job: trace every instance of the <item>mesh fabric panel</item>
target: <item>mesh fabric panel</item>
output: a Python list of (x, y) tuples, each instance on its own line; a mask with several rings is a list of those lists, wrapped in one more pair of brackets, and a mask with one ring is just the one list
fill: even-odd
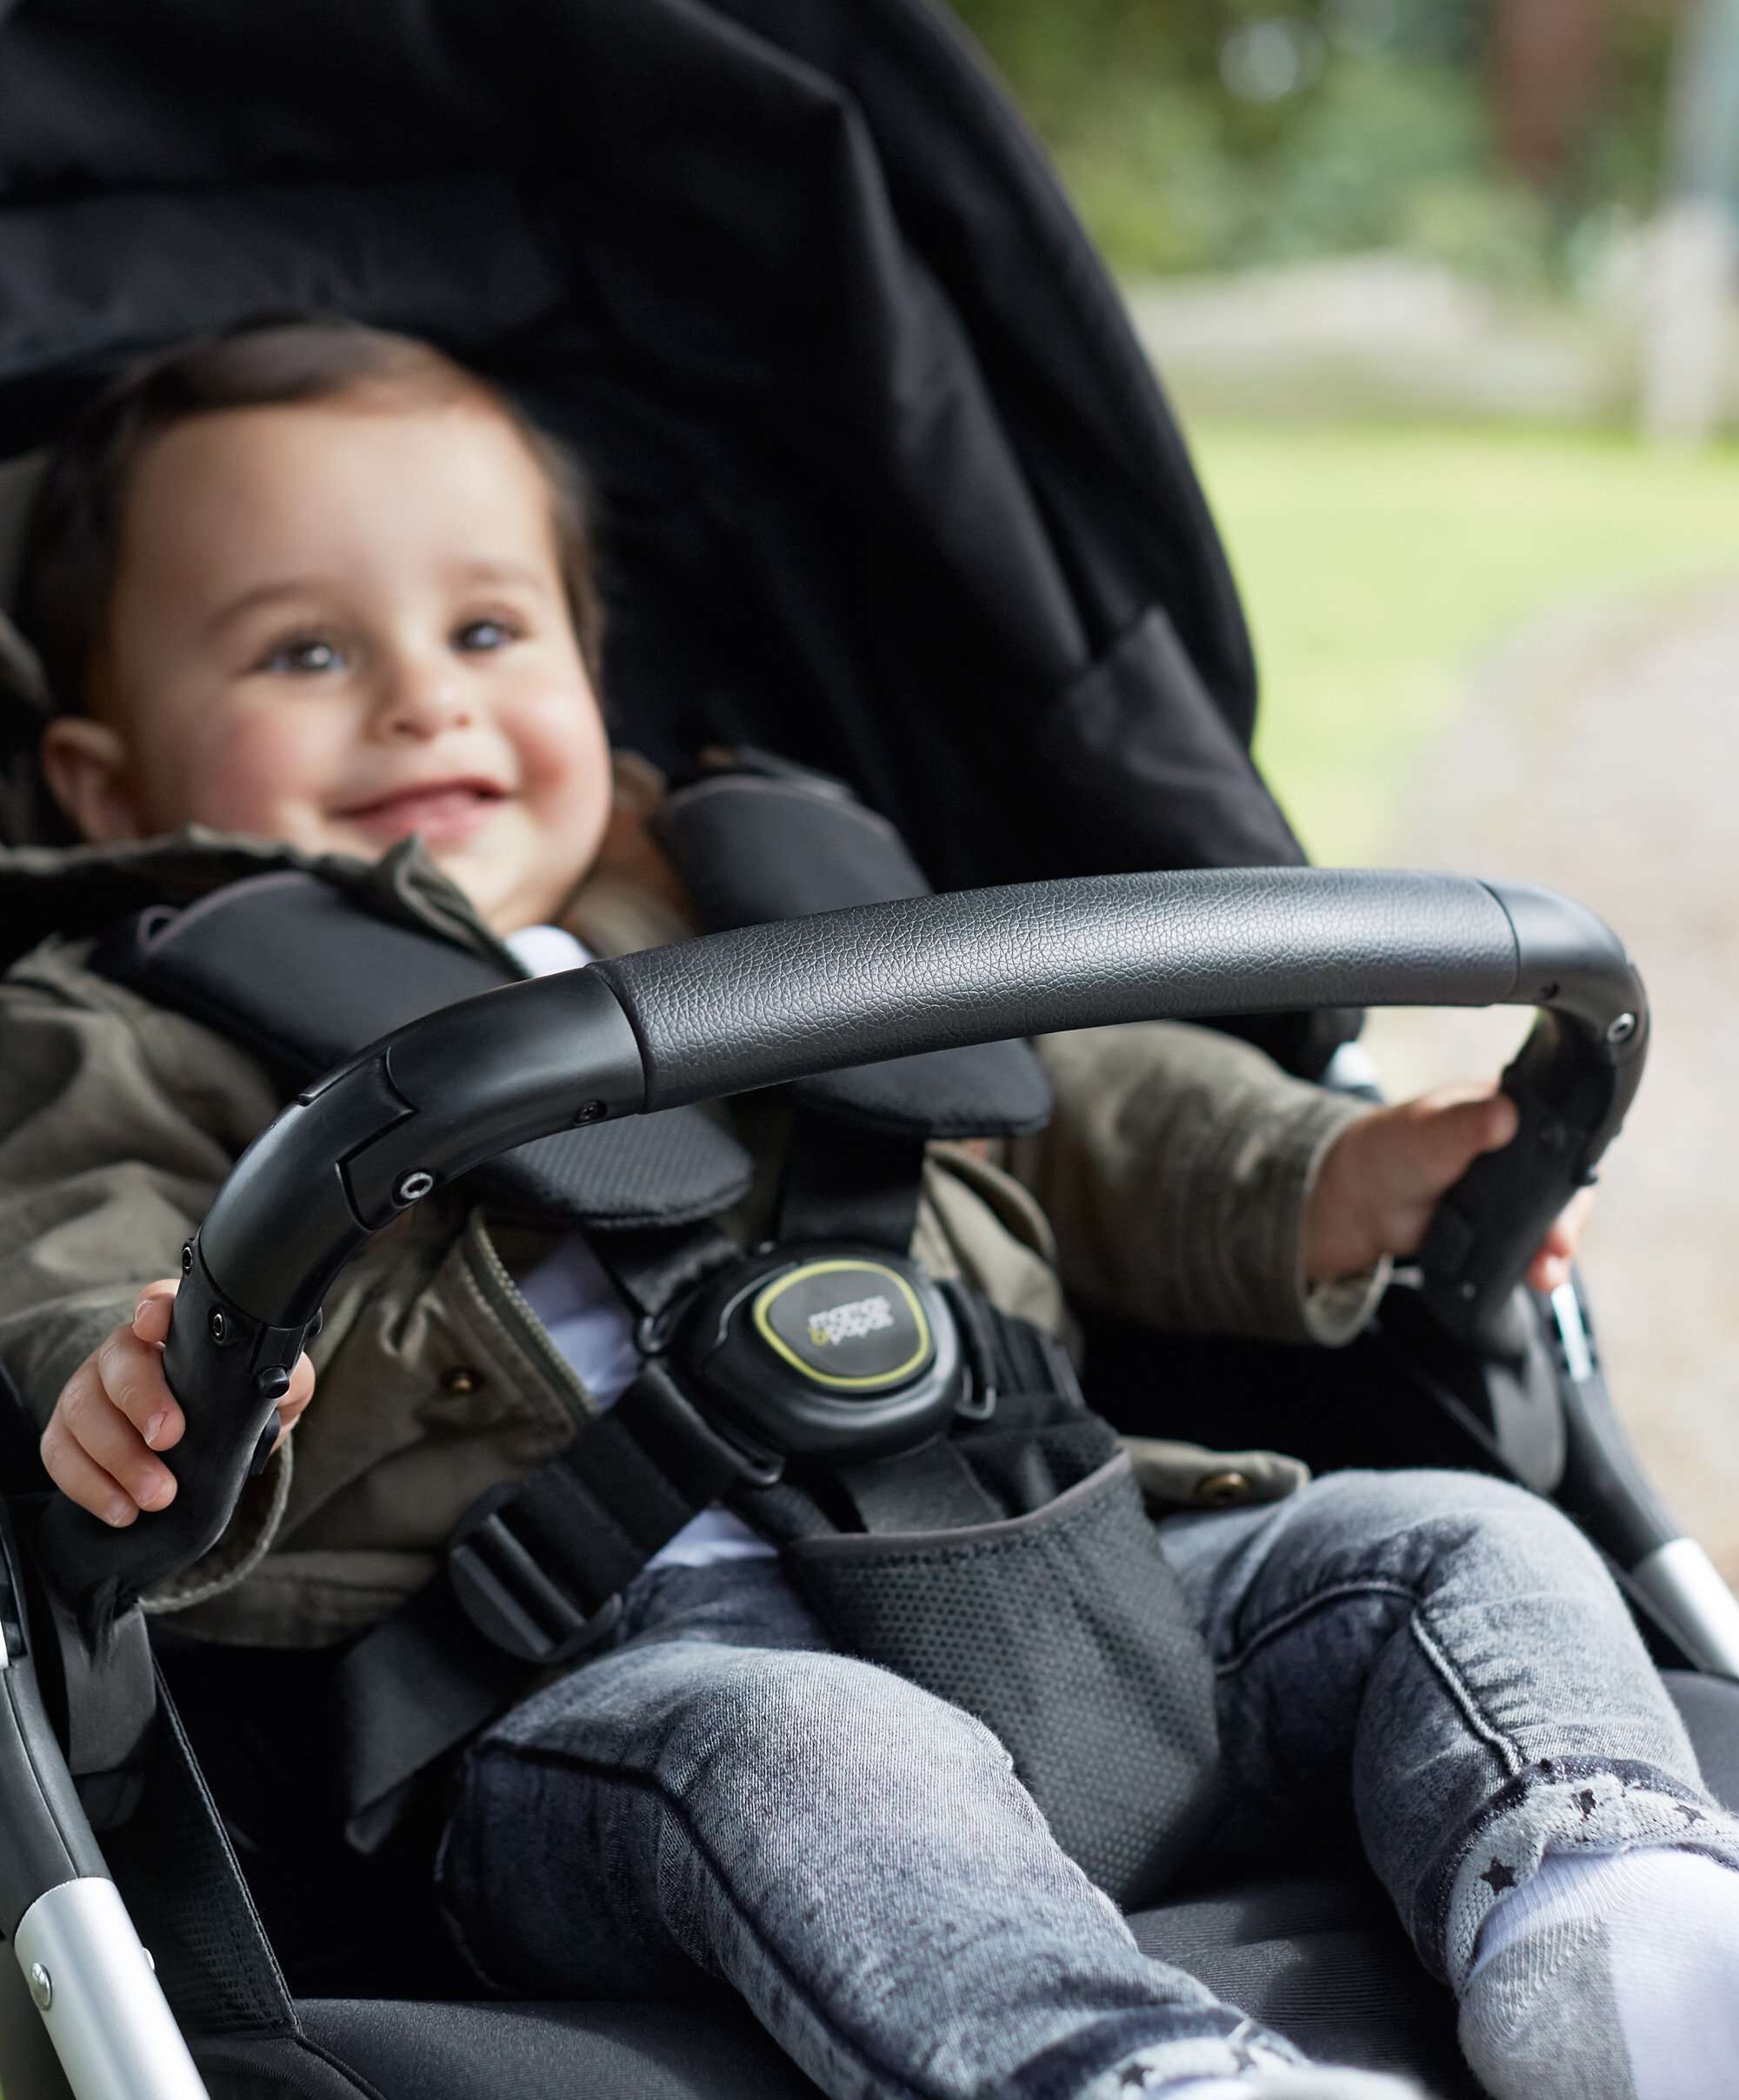
[(475, 1172), (472, 1178), (505, 1206), (538, 1218), (571, 1215), (605, 1227), (683, 1223), (716, 1217), (739, 1200), (749, 1185), (751, 1167), (743, 1148), (701, 1108), (683, 1108), (555, 1133), (510, 1150)]
[(1211, 1665), (1176, 1578), (1160, 1550), (1124, 1454), (1120, 1452), (1033, 1513), (961, 1532), (809, 1538), (788, 1548), (793, 1571), (841, 1643), (976, 1715), (1002, 1740), (1063, 1849), (1122, 1905), (1149, 1901), (1174, 1873), (1212, 1812), (1218, 1750)]

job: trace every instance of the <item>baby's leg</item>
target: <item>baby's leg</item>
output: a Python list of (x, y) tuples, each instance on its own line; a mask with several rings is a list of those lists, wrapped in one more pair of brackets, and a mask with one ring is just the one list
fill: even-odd
[(695, 1963), (734, 1984), (778, 2041), (830, 2095), (1059, 2100), (1137, 2090), (1298, 2059), (1188, 1977), (1143, 1957), (1115, 1908), (1061, 1851), (995, 1737), (963, 1713), (882, 1670), (829, 1651), (824, 1633), (770, 1563), (661, 1571), (630, 1597), (632, 1638), (537, 1694), (483, 1737), (467, 1758), (437, 1871), (448, 1917), (485, 1980), (524, 1996), (647, 1995), (692, 1987)]
[[(1538, 1874), (1542, 1863), (1628, 1853), (1640, 1861), (1668, 1848), (1701, 1857), (1731, 1921), (1724, 1948), (1714, 1942), (1729, 2001), (1739, 2000), (1739, 1825), (1704, 1790), (1688, 1737), (1602, 1563), (1568, 1520), (1527, 1492), (1471, 1473), (1331, 1474), (1286, 1503), (1235, 1514), (1169, 1519), (1161, 1536), (1206, 1624), (1219, 1673), (1223, 1737), (1234, 1783), (1248, 1797), (1309, 1802), (1327, 1784), (1349, 1785), (1364, 1847), (1424, 1962), (1463, 1997), (1463, 2040), (1494, 2092), (1556, 2092), (1539, 2061), (1509, 2083), (1500, 2057), (1528, 2056), (1526, 2039), (1506, 2008), (1513, 2046), (1494, 2053), (1469, 2027), (1486, 1986), (1471, 1978), (1487, 1920)], [(1595, 2044), (1595, 1999), (1585, 1997), (1574, 2023), (1585, 2051), (1564, 2088), (1592, 2100), (1628, 2100), (1636, 2090), (1616, 2029)], [(1562, 1873), (1554, 1865), (1537, 1890), (1510, 1905), (1510, 1919), (1525, 1914)], [(1689, 1972), (1660, 1988), (1705, 1989)], [(1565, 2062), (1572, 2034), (1549, 2052)]]

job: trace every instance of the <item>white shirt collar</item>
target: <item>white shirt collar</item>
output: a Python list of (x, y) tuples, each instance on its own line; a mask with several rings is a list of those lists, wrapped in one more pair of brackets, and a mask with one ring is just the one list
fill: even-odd
[(531, 976), (537, 977), (583, 967), (594, 959), (590, 952), (576, 937), (560, 926), (543, 924), (526, 927), (505, 937), (505, 944)]

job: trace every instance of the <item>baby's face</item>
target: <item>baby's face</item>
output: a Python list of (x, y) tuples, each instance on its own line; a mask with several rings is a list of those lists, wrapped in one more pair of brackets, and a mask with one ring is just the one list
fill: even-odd
[(513, 429), (481, 401), (423, 405), (343, 400), (206, 413), (173, 428), (141, 458), (126, 496), (119, 566), (104, 639), (93, 670), (93, 713), (125, 746), (106, 788), (89, 781), (77, 817), (89, 837), (151, 836), (191, 822), (370, 858), (413, 830), (498, 933), (550, 918), (594, 858), (610, 812), (610, 779), (605, 730), (568, 615), (545, 482)]

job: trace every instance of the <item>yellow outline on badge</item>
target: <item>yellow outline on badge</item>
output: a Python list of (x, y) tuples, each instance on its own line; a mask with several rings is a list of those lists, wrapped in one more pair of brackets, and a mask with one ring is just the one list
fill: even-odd
[[(890, 1385), (915, 1370), (932, 1350), (932, 1338), (924, 1309), (906, 1279), (892, 1270), (868, 1260), (834, 1259), (804, 1263), (771, 1282), (756, 1297), (751, 1309), (755, 1327), (770, 1347), (809, 1380), (840, 1389)], [(766, 1317), (766, 1308), (790, 1286), (806, 1277), (843, 1270), (864, 1271), (883, 1275), (896, 1285), (908, 1303), (917, 1323), (920, 1343), (913, 1356), (895, 1370), (866, 1377), (843, 1377), (819, 1371), (796, 1354), (771, 1327)]]

